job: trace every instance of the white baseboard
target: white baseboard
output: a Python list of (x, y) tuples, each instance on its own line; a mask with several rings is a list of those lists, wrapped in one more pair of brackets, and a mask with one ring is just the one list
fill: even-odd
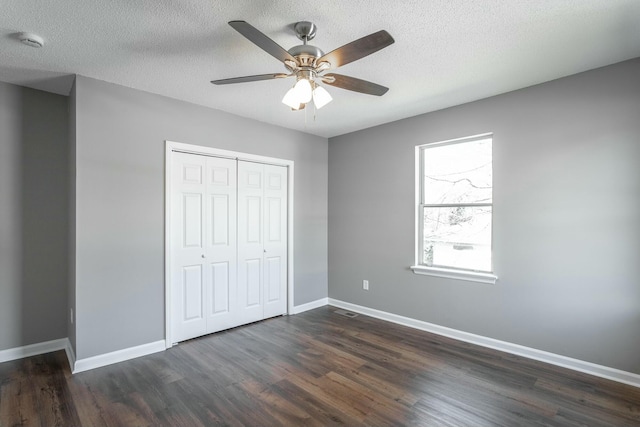
[(430, 323), (382, 311), (330, 298), (328, 304), (334, 306), (380, 319), (470, 343), (532, 359), (626, 384), (640, 388), (640, 375), (552, 353), (478, 335), (445, 327)]
[(55, 351), (67, 349), (68, 337), (59, 339), (33, 344), (0, 351), (0, 363), (4, 362), (38, 355)]
[(297, 314), (314, 309), (328, 305), (329, 298), (322, 298), (311, 302), (296, 306), (293, 307), (293, 312), (290, 314)]
[(73, 373), (74, 368), (76, 360), (75, 353), (70, 341), (67, 337), (66, 342), (65, 351), (66, 353), (71, 373), (72, 372)]
[[(640, 375), (544, 351), (449, 328), (426, 322), (354, 304), (331, 298), (324, 298), (294, 307), (292, 315), (327, 305), (334, 306), (391, 322), (489, 348), (536, 360), (626, 384), (640, 388)], [(0, 363), (47, 353), (60, 350), (65, 350), (72, 373), (77, 373), (151, 354), (165, 350), (165, 340), (158, 341), (83, 359), (77, 360), (70, 342), (68, 338), (64, 338), (0, 351)]]
[(165, 343), (165, 339), (145, 344), (95, 356), (76, 360), (73, 366), (72, 373), (76, 374), (77, 373), (105, 366), (162, 351), (166, 350)]

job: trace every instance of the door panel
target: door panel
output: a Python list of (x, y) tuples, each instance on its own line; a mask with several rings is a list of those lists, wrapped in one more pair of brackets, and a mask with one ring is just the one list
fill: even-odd
[(202, 221), (201, 217), (202, 211), (202, 194), (186, 193), (182, 195), (183, 197), (183, 228), (184, 248), (202, 248), (202, 243), (201, 239), (202, 235)]
[(244, 307), (252, 307), (259, 306), (261, 303), (260, 296), (262, 259), (249, 259), (245, 261), (246, 271), (246, 281), (240, 285), (245, 288), (246, 299)]
[(200, 160), (196, 160), (196, 163), (190, 163), (184, 162), (182, 169), (183, 184), (202, 184), (203, 166)]
[(230, 284), (229, 281), (229, 262), (219, 262), (211, 264), (212, 287), (213, 291), (211, 295), (212, 297), (210, 306), (212, 315), (228, 312), (230, 308), (229, 303)]
[(211, 244), (214, 246), (218, 245), (229, 246), (229, 236), (230, 232), (229, 225), (229, 212), (230, 208), (229, 203), (229, 196), (225, 194), (223, 195), (217, 194), (219, 195), (212, 195), (210, 201), (212, 207), (209, 219), (211, 226), (212, 233), (211, 240)]
[(262, 222), (261, 207), (262, 201), (260, 196), (246, 196), (246, 206), (245, 210), (246, 220), (246, 238), (245, 243), (250, 244), (255, 244), (260, 245), (262, 240)]
[(267, 232), (266, 241), (272, 243), (282, 243), (281, 238), (282, 232), (281, 228), (282, 224), (281, 219), (282, 211), (281, 200), (278, 198), (271, 198), (273, 197), (267, 199), (267, 205), (268, 207), (266, 213), (267, 215), (265, 223), (267, 226)]
[(271, 303), (280, 300), (281, 266), (282, 261), (280, 257), (267, 257), (265, 260), (265, 267), (266, 271), (265, 274), (266, 278), (265, 282), (268, 287), (266, 291), (267, 293), (267, 303)]
[(183, 288), (183, 303), (184, 307), (183, 312), (183, 321), (187, 322), (200, 319), (203, 317), (202, 304), (204, 293), (202, 269), (202, 265), (196, 265), (194, 266), (187, 266), (183, 268), (183, 278), (182, 282)]

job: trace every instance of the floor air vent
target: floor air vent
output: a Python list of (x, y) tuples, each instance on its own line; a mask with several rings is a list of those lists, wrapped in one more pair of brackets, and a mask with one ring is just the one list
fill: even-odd
[(356, 313), (351, 312), (341, 309), (337, 309), (339, 310), (335, 310), (334, 313), (350, 318), (353, 318), (358, 316), (358, 314)]

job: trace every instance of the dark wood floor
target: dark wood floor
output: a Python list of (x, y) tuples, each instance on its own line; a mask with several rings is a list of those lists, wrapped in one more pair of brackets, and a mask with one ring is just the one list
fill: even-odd
[(63, 351), (0, 364), (0, 426), (161, 426), (201, 426), (224, 425), (271, 426), (335, 425), (358, 426), (422, 425), (427, 426), (640, 426), (640, 389), (445, 338), (360, 315), (352, 320), (334, 313), (333, 307), (325, 307), (294, 316), (278, 318), (189, 341), (164, 352), (71, 376)]

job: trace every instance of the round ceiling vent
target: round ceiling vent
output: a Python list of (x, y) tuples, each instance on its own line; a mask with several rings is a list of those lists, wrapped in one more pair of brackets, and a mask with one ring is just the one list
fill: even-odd
[(18, 38), (22, 43), (31, 47), (37, 48), (41, 48), (44, 44), (43, 38), (35, 34), (26, 32), (18, 33)]

